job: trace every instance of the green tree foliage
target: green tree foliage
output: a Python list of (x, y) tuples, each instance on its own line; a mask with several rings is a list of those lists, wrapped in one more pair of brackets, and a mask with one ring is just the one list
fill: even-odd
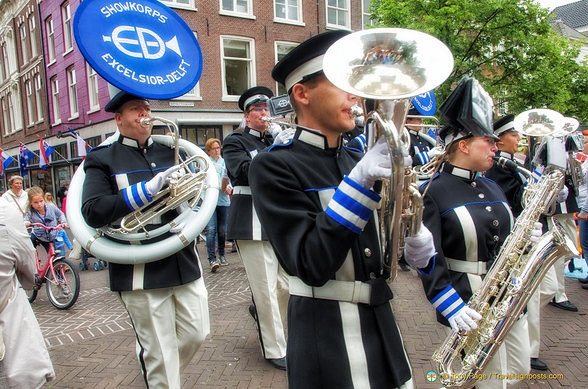
[(548, 11), (530, 0), (372, 0), (372, 16), (375, 26), (409, 28), (429, 33), (444, 42), (451, 49), (455, 60), (454, 71), (448, 80), (436, 90), (437, 101), (443, 101), (463, 75), (471, 75), (477, 78), (492, 96), (508, 103), (509, 111), (516, 114), (531, 108), (549, 108), (576, 118), (585, 123), (588, 119), (587, 64), (580, 65), (574, 60), (579, 54), (578, 45), (556, 34), (549, 25)]

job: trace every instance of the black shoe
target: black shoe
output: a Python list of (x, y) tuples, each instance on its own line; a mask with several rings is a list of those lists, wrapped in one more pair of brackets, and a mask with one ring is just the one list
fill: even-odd
[(588, 277), (582, 279), (578, 279), (579, 282), (583, 284), (588, 284)]
[(580, 286), (582, 286), (582, 288), (588, 290), (588, 283), (584, 283)]
[(256, 322), (257, 322), (257, 315), (256, 308), (254, 304), (251, 304), (248, 309), (249, 313)]
[(539, 370), (543, 371), (548, 370), (548, 367), (544, 362), (537, 358), (531, 358), (530, 362), (531, 368), (535, 370)]
[(401, 259), (398, 263), (401, 270), (407, 272), (411, 270), (410, 267), (405, 260)]
[(569, 311), (576, 312), (578, 311), (578, 308), (568, 300), (557, 303), (553, 299), (549, 304), (558, 308)]
[(286, 371), (286, 357), (282, 357), (284, 358), (274, 359), (265, 359), (276, 368), (282, 370)]

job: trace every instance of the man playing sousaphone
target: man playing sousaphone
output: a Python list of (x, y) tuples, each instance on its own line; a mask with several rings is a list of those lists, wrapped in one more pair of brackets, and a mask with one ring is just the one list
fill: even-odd
[[(197, 254), (193, 244), (189, 244), (179, 251), (155, 262), (136, 264), (123, 264), (111, 263), (109, 267), (110, 290), (118, 292), (122, 303), (129, 314), (137, 340), (137, 352), (146, 386), (156, 388), (163, 387), (180, 388), (180, 372), (191, 360), (209, 332), (209, 316), (206, 291)], [(112, 112), (120, 133), (117, 139), (111, 144), (91, 149), (84, 162), (86, 177), (83, 185), (82, 204), (82, 213), (88, 225), (97, 228), (112, 224), (131, 212), (152, 201), (153, 197), (177, 171), (180, 166), (174, 166), (174, 152), (171, 148), (153, 141), (151, 137), (152, 124), (145, 125), (142, 119), (151, 118), (150, 101), (122, 90), (112, 98), (105, 108), (106, 112)], [(147, 229), (155, 228), (168, 223), (177, 216), (177, 211), (173, 210), (165, 213)], [(164, 234), (161, 238), (167, 238), (170, 234)]]

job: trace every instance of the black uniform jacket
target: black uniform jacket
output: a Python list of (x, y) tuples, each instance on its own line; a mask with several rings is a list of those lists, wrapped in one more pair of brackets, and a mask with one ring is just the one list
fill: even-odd
[(410, 143), (409, 154), (412, 158), (412, 166), (417, 166), (426, 164), (430, 159), (428, 155), (420, 154), (428, 151), (435, 146), (435, 144), (429, 136), (423, 136), (418, 132), (409, 129)]
[[(484, 176), (494, 181), (504, 192), (508, 202), (515, 217), (518, 217), (523, 210), (522, 199), (526, 186), (526, 177), (518, 172), (514, 172), (501, 166), (495, 162), (493, 166), (483, 174)], [(502, 157), (510, 160), (522, 167), (522, 165), (511, 153), (499, 150), (495, 153), (497, 157)]]
[(234, 189), (229, 212), (227, 239), (232, 240), (267, 240), (265, 233), (261, 227), (253, 203), (252, 197), (249, 191), (249, 168), (252, 160), (259, 152), (272, 144), (273, 140), (272, 136), (268, 133), (263, 134), (247, 126), (242, 133), (236, 132), (225, 138), (222, 151), (222, 155), (225, 161), (228, 175)]
[[(343, 147), (329, 148), (325, 137), (319, 132), (298, 128), (293, 140), (287, 144), (274, 146), (256, 157), (251, 164), (250, 181), (258, 214), (279, 261), (288, 274), (298, 277), (307, 285), (322, 286), (329, 280), (382, 282), (382, 268), (377, 227), (372, 213), (363, 229), (354, 231), (330, 216), (327, 208), (343, 179), (363, 155), (359, 152)], [(358, 387), (387, 388), (397, 387), (411, 378), (411, 374), (401, 340), (388, 299), (378, 305), (359, 304), (291, 295), (288, 308), (288, 380), (290, 388), (351, 388), (352, 372), (349, 361), (355, 356), (365, 356), (369, 367)]]
[[(438, 174), (434, 177), (424, 197), (424, 205), (423, 222), (432, 233), (437, 253), (426, 268), (419, 273), (427, 297), (437, 309), (437, 317), (440, 322), (447, 325), (446, 316), (450, 315), (449, 307), (443, 305), (443, 300), (451, 297), (451, 293), (457, 293), (466, 304), (472, 295), (472, 290), (466, 273), (449, 270), (447, 263), (449, 258), (460, 261), (485, 262), (490, 265), (497, 255), (502, 244), (510, 232), (513, 224), (513, 217), (503, 192), (496, 183), (469, 170), (458, 168), (446, 162)], [(426, 187), (428, 182), (421, 186), (421, 193)]]
[[(137, 201), (131, 200), (131, 193), (143, 195), (144, 183), (174, 164), (174, 152), (168, 147), (154, 142), (149, 137), (146, 148), (140, 148), (136, 140), (121, 136), (118, 140), (110, 145), (94, 148), (88, 154), (84, 162), (86, 177), (84, 182), (82, 200), (82, 213), (88, 225), (96, 228), (111, 224), (115, 225), (124, 216), (137, 208)], [(149, 263), (136, 265), (110, 264), (109, 269), (111, 291), (125, 291), (141, 289), (152, 289), (178, 286), (198, 279), (201, 275), (194, 246), (190, 244), (178, 252), (164, 259)], [(163, 214), (161, 224), (153, 224), (154, 229), (167, 223), (177, 216), (176, 210)], [(169, 234), (164, 234), (159, 239), (167, 238)], [(157, 239), (153, 239), (145, 243), (154, 243)]]

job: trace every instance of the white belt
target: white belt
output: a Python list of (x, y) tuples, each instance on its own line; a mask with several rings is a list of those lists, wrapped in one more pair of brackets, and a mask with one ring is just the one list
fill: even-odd
[(458, 260), (456, 259), (446, 257), (445, 259), (449, 269), (456, 272), (466, 273), (478, 275), (482, 275), (487, 273), (488, 262)]
[(251, 195), (251, 188), (248, 186), (235, 186), (233, 189), (233, 195), (240, 195), (238, 194), (245, 195)]
[(330, 300), (349, 302), (356, 303), (370, 304), (371, 294), (371, 285), (360, 281), (348, 281), (330, 280), (324, 285), (320, 287), (313, 287), (306, 284), (297, 277), (289, 276), (289, 290), (290, 294), (299, 296)]

